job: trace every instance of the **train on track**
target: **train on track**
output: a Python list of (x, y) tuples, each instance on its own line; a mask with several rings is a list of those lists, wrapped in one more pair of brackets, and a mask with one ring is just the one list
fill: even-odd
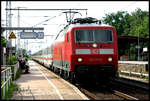
[(117, 76), (118, 66), (118, 55), (117, 36), (116, 29), (112, 26), (101, 24), (100, 20), (95, 19), (95, 18), (88, 17), (86, 18), (78, 18), (74, 19), (71, 23), (64, 27), (64, 29), (59, 32), (54, 41), (50, 46), (44, 49), (39, 51), (32, 55), (33, 59), (39, 62), (47, 67), (65, 78), (71, 80), (69, 81), (73, 82), (80, 80), (84, 80), (81, 78), (92, 78), (95, 80), (101, 81), (101, 79), (105, 79), (114, 78)]

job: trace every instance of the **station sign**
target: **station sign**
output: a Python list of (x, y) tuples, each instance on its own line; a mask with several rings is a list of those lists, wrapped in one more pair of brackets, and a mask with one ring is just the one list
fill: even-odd
[(144, 49), (143, 47), (143, 52), (147, 52), (147, 47), (145, 47)]
[(43, 39), (44, 37), (44, 32), (20, 32), (20, 38), (23, 39)]
[(20, 38), (23, 39), (36, 39), (37, 36), (36, 32), (20, 32)]

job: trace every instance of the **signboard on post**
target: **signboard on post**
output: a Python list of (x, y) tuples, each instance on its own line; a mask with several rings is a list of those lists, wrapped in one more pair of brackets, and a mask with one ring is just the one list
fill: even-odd
[(20, 38), (23, 39), (36, 39), (37, 35), (37, 33), (35, 32), (20, 32)]
[(44, 37), (44, 32), (20, 32), (20, 38), (23, 39), (43, 39)]

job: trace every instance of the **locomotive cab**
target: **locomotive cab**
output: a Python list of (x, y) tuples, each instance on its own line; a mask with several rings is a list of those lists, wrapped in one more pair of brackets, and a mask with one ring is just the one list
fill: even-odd
[(102, 79), (113, 78), (116, 76), (118, 68), (118, 56), (117, 41), (117, 37), (115, 28), (110, 26), (105, 26), (97, 24), (83, 24), (79, 26), (77, 25), (76, 25), (72, 28), (71, 33), (72, 37), (72, 53), (71, 62), (72, 60), (71, 67), (71, 71), (75, 71), (77, 77), (78, 75), (80, 78), (86, 76), (86, 78), (90, 77), (94, 78), (93, 77), (98, 80)]

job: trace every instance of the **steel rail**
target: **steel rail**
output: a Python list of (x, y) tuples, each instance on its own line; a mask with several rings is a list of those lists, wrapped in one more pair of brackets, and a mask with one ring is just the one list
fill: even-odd
[(121, 77), (120, 77), (116, 80), (115, 81), (115, 82), (124, 84), (132, 86), (146, 90), (149, 90), (149, 83), (140, 81), (127, 78)]
[(114, 94), (123, 98), (130, 100), (140, 100), (136, 98), (126, 94), (120, 92), (115, 90), (113, 90)]
[[(115, 95), (128, 100), (140, 100), (136, 98), (126, 94), (118, 91), (116, 90), (112, 90), (113, 94), (114, 95)], [(102, 100), (98, 97), (96, 97), (98, 96), (94, 94), (83, 88), (79, 87), (77, 88), (81, 89), (79, 90), (89, 97), (95, 100)]]
[(90, 92), (85, 89), (79, 87), (80, 91), (82, 92), (86, 95), (95, 100), (99, 100), (97, 96), (94, 94)]

